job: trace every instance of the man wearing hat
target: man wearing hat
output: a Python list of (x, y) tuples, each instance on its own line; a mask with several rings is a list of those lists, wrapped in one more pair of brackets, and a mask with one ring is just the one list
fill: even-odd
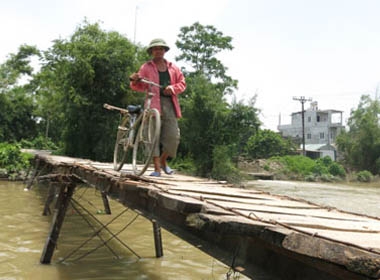
[(162, 147), (161, 155), (158, 146), (155, 150), (153, 156), (155, 171), (149, 175), (158, 177), (161, 176), (161, 169), (167, 174), (172, 174), (173, 170), (167, 165), (167, 157), (175, 158), (180, 138), (180, 133), (178, 125), (178, 118), (182, 117), (178, 96), (181, 93), (186, 89), (186, 84), (184, 76), (180, 69), (175, 65), (164, 58), (165, 53), (170, 49), (163, 39), (153, 39), (148, 46), (147, 51), (152, 57), (152, 59), (143, 64), (137, 73), (133, 73), (130, 77), (131, 81), (129, 86), (136, 91), (145, 92), (147, 88), (146, 84), (139, 82), (139, 79), (144, 78), (163, 86), (162, 90), (154, 86), (151, 90), (154, 94), (151, 103), (151, 107), (157, 109), (161, 115), (161, 126), (160, 143)]

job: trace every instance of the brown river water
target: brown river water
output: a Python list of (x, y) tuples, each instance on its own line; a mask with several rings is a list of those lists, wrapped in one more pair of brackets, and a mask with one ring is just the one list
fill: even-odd
[[(131, 210), (124, 212), (126, 208), (115, 201), (110, 200), (112, 215), (102, 214), (103, 204), (99, 193), (91, 188), (77, 188), (73, 198), (87, 209), (97, 219), (106, 224), (115, 219), (112, 223), (106, 226), (115, 234), (122, 231), (117, 237), (122, 243), (113, 238), (106, 246), (99, 246), (112, 237), (106, 233), (105, 229), (101, 231), (103, 241), (97, 237), (92, 238), (94, 231), (78, 212), (72, 208), (68, 209), (60, 234), (57, 246), (50, 265), (40, 264), (40, 258), (50, 228), (51, 216), (42, 216), (46, 195), (47, 187), (34, 187), (29, 191), (24, 191), (25, 184), (18, 182), (0, 181), (0, 203), (1, 207), (0, 224), (0, 279), (28, 280), (73, 279), (134, 279), (138, 280), (153, 279), (185, 279), (250, 279), (240, 274), (233, 274), (228, 267), (191, 245), (162, 229), (163, 257), (156, 259), (151, 222)], [(131, 223), (126, 229), (121, 230)], [(97, 230), (102, 226), (97, 225)]]
[[(250, 279), (240, 274), (233, 274), (228, 267), (191, 245), (162, 229), (163, 250), (164, 256), (160, 258), (155, 258), (155, 252), (151, 222), (114, 201), (110, 200), (112, 215), (106, 215), (102, 213), (103, 206), (100, 194), (92, 188), (81, 187), (77, 188), (73, 198), (89, 211), (91, 215), (84, 212), (69, 208), (62, 227), (57, 246), (50, 265), (40, 264), (40, 258), (49, 230), (52, 216), (42, 216), (46, 195), (47, 187), (35, 187), (29, 191), (24, 190), (25, 185), (20, 182), (0, 181), (0, 203), (1, 207), (0, 224), (0, 279), (27, 279), (134, 279), (138, 280), (153, 279), (184, 279)], [(247, 188), (253, 188), (272, 193), (305, 199), (312, 202), (345, 210), (380, 217), (380, 186), (375, 184), (355, 185), (330, 184), (278, 181), (258, 181), (247, 182)], [(94, 224), (99, 231), (100, 226), (92, 221), (90, 226), (80, 213), (85, 213), (87, 219), (92, 215), (104, 224), (110, 223), (107, 227), (114, 235), (121, 231), (117, 237), (121, 242), (114, 238), (105, 246), (101, 246), (102, 242), (110, 239), (111, 235), (104, 229), (100, 232), (102, 239), (94, 235)]]

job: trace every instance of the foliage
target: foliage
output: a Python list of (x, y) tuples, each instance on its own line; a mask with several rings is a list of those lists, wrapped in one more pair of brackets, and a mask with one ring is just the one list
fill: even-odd
[(329, 166), (328, 169), (329, 173), (334, 176), (342, 177), (342, 178), (346, 177), (346, 172), (343, 166), (336, 162), (332, 162)]
[(38, 51), (35, 47), (24, 45), (22, 45), (19, 49), (17, 54), (10, 54), (8, 58), (4, 63), (0, 65), (0, 118), (2, 121), (0, 128), (0, 141), (5, 142), (16, 142), (24, 138), (32, 138), (37, 134), (38, 126), (36, 122), (36, 118), (33, 112), (35, 106), (33, 92), (31, 88), (27, 84), (21, 85), (19, 81), (23, 78), (29, 77), (32, 75), (33, 69), (30, 65), (30, 60), (32, 56), (39, 55)]
[(41, 54), (36, 47), (32, 46), (25, 45), (21, 45), (17, 53), (15, 54), (10, 54), (8, 58), (4, 64), (0, 65), (0, 93), (3, 93), (11, 89), (20, 79), (24, 75), (32, 76), (33, 68), (30, 64), (30, 58), (35, 55), (39, 56)]
[(181, 143), (179, 151), (182, 155), (192, 157), (197, 167), (197, 173), (202, 176), (208, 176), (213, 164), (212, 156), (212, 152), (215, 146), (223, 144), (228, 145), (224, 137), (226, 130), (224, 122), (228, 113), (227, 104), (223, 101), (222, 97), (216, 88), (201, 76), (197, 76), (192, 79), (193, 86), (188, 89), (193, 91), (190, 94), (192, 98), (188, 98), (182, 102), (183, 112), (184, 117), (180, 120), (181, 134)]
[(292, 154), (294, 154), (296, 148), (293, 143), (289, 140), (283, 138), (277, 133), (270, 130), (264, 129), (266, 130), (260, 130), (249, 138), (246, 147), (247, 156), (252, 159), (269, 158), (275, 156), (282, 156)]
[(37, 132), (37, 125), (35, 119), (33, 115), (33, 110), (34, 106), (32, 97), (25, 94), (23, 87), (15, 87), (7, 92), (7, 94), (0, 94), (0, 117), (2, 120), (2, 124), (0, 127), (0, 141), (12, 141), (16, 142), (21, 140), (23, 138), (33, 138)]
[(220, 180), (225, 180), (230, 182), (237, 183), (241, 181), (241, 175), (238, 169), (234, 165), (231, 160), (231, 155), (228, 150), (228, 147), (224, 146), (216, 146), (213, 151), (213, 166), (211, 174), (213, 178)]
[(360, 172), (356, 173), (356, 179), (360, 182), (371, 182), (373, 178), (373, 176), (371, 172), (367, 170), (362, 170), (364, 171), (358, 171)]
[(58, 146), (53, 142), (52, 142), (50, 138), (45, 138), (45, 137), (40, 135), (32, 140), (26, 140), (24, 139), (19, 142), (21, 143), (19, 143), (22, 148), (31, 148), (39, 150), (58, 150)]
[(185, 72), (186, 76), (198, 75), (202, 75), (207, 79), (217, 81), (217, 85), (220, 90), (231, 92), (231, 88), (237, 88), (237, 81), (226, 74), (228, 69), (217, 57), (217, 54), (225, 50), (232, 50), (233, 48), (231, 43), (232, 39), (230, 36), (225, 36), (213, 26), (209, 25), (203, 25), (197, 22), (188, 27), (181, 27), (176, 44), (177, 48), (181, 50), (181, 54), (175, 58), (178, 61), (184, 61), (190, 66), (190, 70)]
[(380, 106), (378, 100), (373, 100), (368, 96), (363, 95), (357, 108), (357, 109), (351, 111), (350, 117), (348, 121), (349, 131), (341, 133), (337, 138), (337, 143), (339, 151), (342, 153), (346, 164), (350, 167), (357, 170), (368, 170), (374, 174), (379, 174), (380, 172), (379, 160), (380, 156)]
[(228, 142), (235, 143), (236, 151), (239, 155), (243, 153), (247, 144), (248, 139), (253, 135), (255, 135), (259, 130), (261, 123), (258, 117), (260, 111), (255, 107), (256, 99), (256, 94), (249, 100), (247, 105), (242, 101), (237, 102), (234, 98), (229, 108), (229, 112), (225, 121), (225, 126), (228, 127), (227, 134)]
[(172, 161), (171, 162), (171, 167), (186, 174), (193, 174), (196, 172), (196, 168), (193, 159), (189, 157), (177, 157)]
[(327, 167), (320, 161), (315, 161), (315, 163), (312, 169), (312, 173), (315, 175), (320, 176), (324, 174), (328, 174), (328, 172), (329, 172)]
[(29, 161), (32, 157), (32, 155), (21, 152), (20, 146), (16, 144), (0, 143), (0, 168), (5, 170), (8, 177), (12, 178), (22, 171), (27, 169), (30, 165)]
[[(0, 96), (0, 116), (6, 125), (0, 127), (0, 139), (4, 141), (22, 141), (22, 146), (43, 149), (55, 149), (59, 147), (65, 155), (87, 158), (102, 161), (110, 161), (113, 153), (115, 132), (118, 124), (118, 114), (104, 110), (103, 103), (109, 103), (123, 107), (129, 104), (142, 104), (145, 95), (134, 93), (130, 90), (127, 77), (149, 58), (144, 48), (134, 45), (127, 39), (116, 32), (108, 32), (101, 30), (98, 24), (91, 24), (86, 21), (77, 27), (73, 35), (66, 39), (56, 39), (48, 50), (40, 51), (33, 47), (22, 46), (18, 54), (12, 55), (5, 64), (0, 66), (0, 90), (6, 94)], [(228, 76), (227, 69), (217, 57), (224, 51), (232, 50), (232, 39), (210, 25), (204, 26), (196, 22), (193, 26), (181, 28), (176, 45), (182, 52), (177, 59), (189, 64), (190, 69), (183, 69), (186, 76), (187, 89), (181, 96), (183, 115), (180, 124), (182, 137), (178, 154), (180, 158), (175, 161), (179, 168), (195, 169), (197, 175), (234, 178), (235, 174), (232, 159), (237, 158), (243, 151), (249, 137), (257, 132), (260, 126), (258, 115), (259, 111), (255, 107), (256, 95), (246, 105), (243, 101), (227, 103), (225, 96), (237, 89), (237, 81)], [(29, 60), (32, 55), (37, 55), (40, 59), (40, 71), (34, 74)], [(22, 75), (30, 75), (31, 79), (23, 86), (15, 85)], [(232, 173), (223, 174), (228, 171)]]
[(285, 166), (285, 171), (289, 173), (294, 173), (304, 175), (302, 176), (308, 175), (313, 173), (313, 170), (315, 165), (315, 161), (307, 157), (299, 155), (295, 155), (297, 156), (292, 156), (274, 157), (277, 159)]
[[(212, 26), (204, 26), (195, 22), (191, 27), (182, 27), (176, 44), (182, 53), (176, 58), (190, 64), (190, 69), (183, 69), (186, 76), (187, 88), (181, 96), (181, 101), (183, 117), (180, 121), (181, 135), (181, 142), (178, 153), (183, 157), (191, 158), (196, 166), (196, 175), (205, 176), (222, 177), (220, 170), (228, 171), (232, 173), (223, 175), (231, 178), (235, 176), (231, 158), (236, 158), (243, 148), (250, 135), (258, 130), (260, 123), (258, 116), (258, 110), (254, 107), (255, 97), (250, 100), (248, 105), (235, 100), (229, 105), (224, 97), (237, 87), (237, 82), (226, 74), (228, 69), (215, 56), (222, 51), (232, 49), (232, 38), (224, 35)], [(224, 157), (228, 156), (229, 160), (224, 159), (221, 161), (221, 146), (226, 148)]]
[(96, 160), (110, 160), (114, 142), (114, 136), (118, 120), (117, 115), (106, 111), (103, 107), (103, 103), (111, 103), (122, 107), (128, 104), (141, 103), (144, 95), (133, 95), (129, 88), (128, 73), (134, 72), (138, 65), (136, 53), (143, 51), (138, 49), (125, 38), (116, 32), (106, 32), (100, 29), (98, 24), (83, 23), (68, 40), (61, 39), (55, 40), (53, 45), (48, 51), (44, 52), (44, 64), (37, 79), (41, 86), (37, 91), (43, 122), (51, 128), (47, 134), (56, 142), (62, 140), (64, 153), (71, 156), (83, 157)]
[(330, 157), (328, 156), (314, 160), (310, 158), (299, 155), (294, 156), (273, 157), (269, 160), (274, 161), (279, 161), (284, 168), (283, 172), (289, 176), (296, 177), (299, 179), (304, 179), (308, 181), (314, 181), (318, 180), (327, 181), (332, 181), (346, 176), (346, 173), (344, 169), (339, 163), (332, 161)]

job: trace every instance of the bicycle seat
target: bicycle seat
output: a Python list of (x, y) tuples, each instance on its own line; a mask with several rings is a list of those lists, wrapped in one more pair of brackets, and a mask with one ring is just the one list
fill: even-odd
[(138, 114), (140, 113), (142, 108), (141, 105), (128, 105), (127, 108), (128, 112), (132, 114)]

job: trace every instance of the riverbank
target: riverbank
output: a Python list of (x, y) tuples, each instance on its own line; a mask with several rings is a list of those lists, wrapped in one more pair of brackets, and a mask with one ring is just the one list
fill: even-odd
[(253, 160), (243, 160), (239, 161), (238, 168), (246, 180), (264, 179), (273, 180), (292, 181), (315, 182), (346, 183), (380, 183), (380, 178), (378, 175), (374, 176), (370, 172), (366, 171), (354, 172), (346, 170), (338, 163), (329, 160), (321, 159), (316, 161), (303, 157), (299, 156), (297, 157), (288, 157), (292, 160), (283, 160), (284, 158), (259, 159)]

